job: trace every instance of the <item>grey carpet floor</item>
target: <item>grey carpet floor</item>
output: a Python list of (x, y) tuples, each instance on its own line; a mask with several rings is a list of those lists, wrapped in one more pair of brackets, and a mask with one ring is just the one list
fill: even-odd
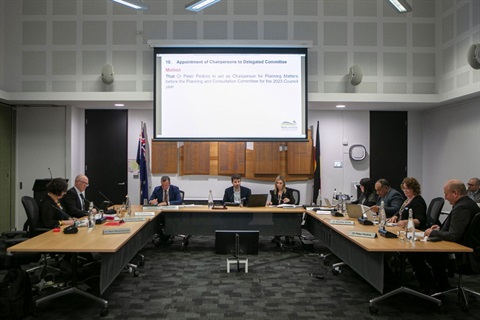
[[(368, 301), (380, 294), (348, 267), (343, 267), (340, 274), (334, 275), (319, 254), (328, 252), (320, 243), (314, 240), (314, 252), (303, 251), (298, 238), (295, 245), (283, 251), (270, 242), (270, 238), (260, 237), (259, 255), (249, 256), (249, 273), (239, 272), (226, 273), (226, 255), (214, 255), (214, 237), (196, 236), (191, 238), (189, 246), (182, 250), (179, 238), (172, 245), (157, 247), (150, 243), (141, 251), (145, 256), (145, 264), (140, 269), (138, 278), (127, 272), (121, 273), (102, 296), (109, 301), (109, 313), (104, 319), (262, 319), (420, 319), (480, 319), (480, 299), (471, 298), (470, 312), (464, 312), (457, 303), (456, 295), (452, 294), (443, 299), (443, 307), (441, 311), (433, 304), (406, 294), (398, 295), (380, 302), (378, 315), (371, 315)], [(53, 300), (38, 307), (34, 319), (91, 319), (100, 318), (101, 306), (78, 295), (70, 295)], [(465, 277), (466, 285), (480, 291), (480, 277)], [(414, 288), (418, 285), (411, 275), (407, 275), (407, 285)], [(97, 278), (93, 277), (84, 282), (94, 290)], [(323, 279), (311, 276), (323, 274)], [(452, 285), (456, 283), (456, 278), (451, 280)], [(333, 256), (329, 262), (336, 261)]]

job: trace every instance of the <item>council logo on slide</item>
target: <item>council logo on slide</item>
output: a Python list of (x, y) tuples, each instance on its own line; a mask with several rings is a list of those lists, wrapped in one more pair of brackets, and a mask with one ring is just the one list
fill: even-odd
[(296, 122), (297, 121), (288, 122), (290, 121), (283, 121), (281, 124), (281, 130), (284, 131), (296, 131), (298, 130), (298, 126)]

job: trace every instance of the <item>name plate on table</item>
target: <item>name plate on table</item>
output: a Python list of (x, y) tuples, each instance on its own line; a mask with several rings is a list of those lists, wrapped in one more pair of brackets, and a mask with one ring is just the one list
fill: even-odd
[(135, 216), (155, 216), (155, 213), (153, 212), (135, 212)]
[(316, 213), (318, 215), (329, 215), (329, 216), (331, 215), (331, 211), (321, 210), (317, 210)]
[(377, 234), (374, 232), (355, 231), (354, 231), (350, 231), (349, 234), (349, 236), (356, 237), (368, 238), (372, 238), (372, 239), (377, 237)]
[(124, 220), (122, 221), (126, 222), (130, 222), (145, 221), (146, 219), (147, 218), (139, 217), (126, 217), (122, 219)]
[(166, 206), (159, 207), (163, 210), (178, 210), (179, 208), (179, 206), (175, 206), (170, 205)]
[(348, 220), (330, 220), (330, 224), (341, 225), (354, 225), (354, 221)]
[(104, 235), (117, 234), (122, 234), (129, 233), (131, 232), (130, 228), (116, 228), (114, 229), (104, 229), (103, 232)]

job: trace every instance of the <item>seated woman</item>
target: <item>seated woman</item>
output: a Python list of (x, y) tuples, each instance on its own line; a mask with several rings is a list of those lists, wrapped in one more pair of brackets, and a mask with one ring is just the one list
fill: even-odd
[(409, 209), (412, 209), (413, 215), (413, 220), (416, 228), (421, 230), (425, 230), (426, 226), (427, 219), (426, 214), (427, 209), (427, 205), (424, 199), (421, 195), (421, 188), (419, 182), (415, 178), (409, 177), (403, 179), (401, 184), (401, 188), (405, 195), (406, 199), (397, 213), (386, 221), (394, 223), (396, 222), (398, 226), (402, 227), (406, 227), (408, 221)]
[(352, 202), (352, 204), (361, 204), (370, 207), (374, 205), (376, 205), (378, 197), (374, 189), (374, 183), (372, 179), (368, 178), (362, 178), (360, 181), (360, 187), (361, 193), (358, 199), (357, 200)]
[(270, 193), (270, 201), (266, 204), (269, 205), (291, 204), (295, 204), (295, 198), (294, 198), (292, 190), (286, 187), (286, 181), (284, 177), (280, 175), (275, 179), (275, 182), (274, 189), (269, 191)]
[[(292, 190), (286, 187), (286, 179), (280, 175), (276, 177), (275, 182), (274, 189), (269, 191), (270, 193), (270, 200), (267, 205), (293, 204), (295, 204), (295, 199)], [(285, 243), (288, 245), (294, 245), (293, 237), (289, 236), (285, 236)], [(277, 243), (275, 244), (280, 245), (280, 236), (276, 236), (272, 239), (272, 243)]]
[(67, 214), (66, 214), (60, 202), (60, 200), (67, 190), (68, 185), (65, 179), (59, 178), (55, 178), (50, 181), (47, 185), (47, 194), (41, 201), (39, 207), (40, 222), (40, 226), (44, 228), (53, 228), (57, 227), (61, 225), (72, 225), (75, 221)]

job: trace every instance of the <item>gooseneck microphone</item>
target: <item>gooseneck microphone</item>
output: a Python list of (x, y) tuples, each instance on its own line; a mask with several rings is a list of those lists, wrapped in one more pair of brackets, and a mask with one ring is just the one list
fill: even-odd
[(114, 203), (99, 190), (98, 191), (98, 192), (104, 199), (108, 201), (110, 205), (114, 205)]
[(62, 210), (57, 206), (53, 204), (51, 206), (61, 213), (62, 213), (63, 217), (69, 219), (71, 219), (71, 216), (67, 214), (67, 213)]
[(53, 176), (50, 168), (48, 168), (48, 172), (49, 170), (51, 180), (53, 180)]

